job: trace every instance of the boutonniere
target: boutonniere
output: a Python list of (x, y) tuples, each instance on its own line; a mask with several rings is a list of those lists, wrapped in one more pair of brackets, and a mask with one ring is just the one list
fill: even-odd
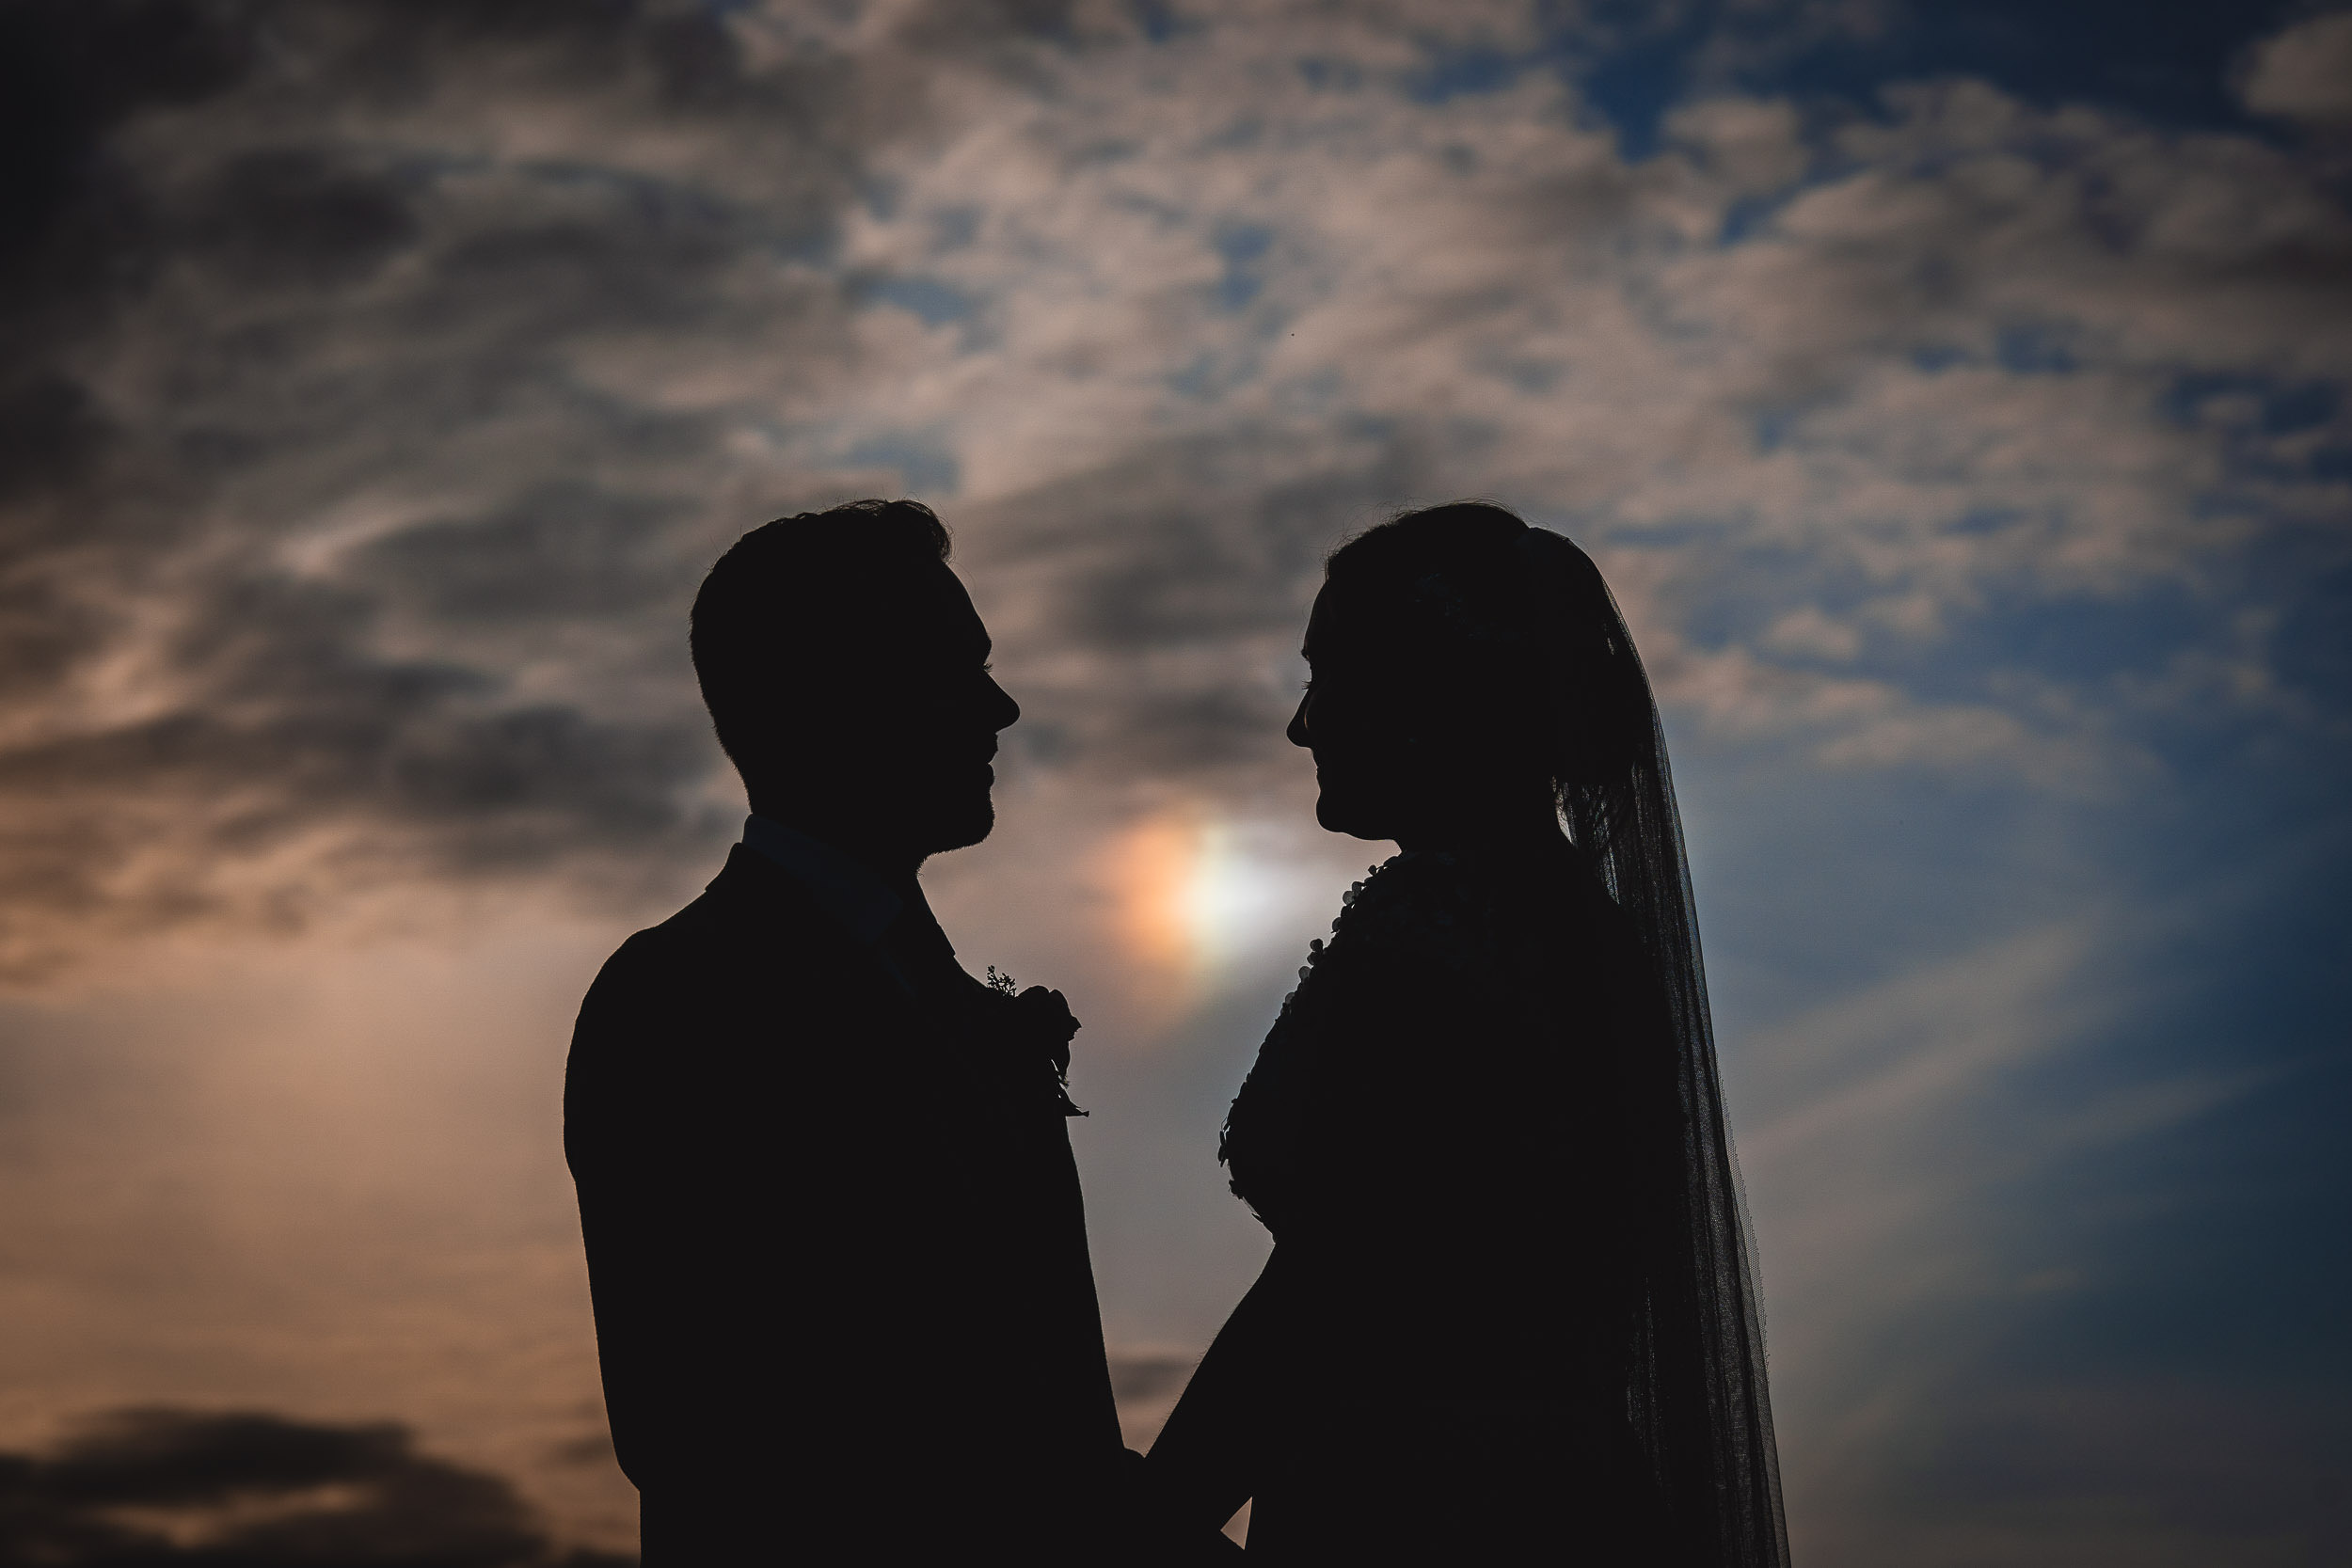
[(1066, 1090), (1073, 1037), (1081, 1026), (1061, 992), (1040, 985), (1021, 990), (1011, 976), (989, 966), (985, 985), (992, 1001), (989, 1008), (992, 1043), (1013, 1064), (1017, 1072), (1031, 1071), (1038, 1063), (1050, 1071), (1050, 1092), (1065, 1116), (1087, 1116), (1072, 1101)]

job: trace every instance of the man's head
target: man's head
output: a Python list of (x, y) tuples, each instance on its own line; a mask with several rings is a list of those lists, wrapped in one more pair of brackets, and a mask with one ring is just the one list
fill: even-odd
[(947, 566), (948, 534), (937, 517), (918, 501), (865, 500), (773, 521), (745, 535), (711, 568), (693, 604), (691, 644), (695, 670), (722, 745), (742, 774), (754, 811), (911, 864), (923, 855), (977, 843), (993, 825), (990, 791), (996, 734), (1018, 719), (1020, 709), (989, 674), (990, 640), (961, 583)]

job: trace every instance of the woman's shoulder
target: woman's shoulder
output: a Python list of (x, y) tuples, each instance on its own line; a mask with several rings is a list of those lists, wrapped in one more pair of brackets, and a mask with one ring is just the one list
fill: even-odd
[(1437, 851), (1405, 851), (1372, 868), (1343, 895), (1343, 911), (1334, 925), (1335, 938), (1366, 942), (1425, 936), (1457, 928), (1481, 902), (1475, 879), (1460, 856)]
[(1564, 840), (1556, 853), (1508, 855), (1407, 850), (1373, 868), (1345, 894), (1338, 930), (1381, 931), (1443, 929), (1466, 916), (1506, 916), (1520, 920), (1533, 914), (1588, 921), (1602, 910), (1614, 908), (1587, 861)]
[(1568, 956), (1615, 953), (1630, 936), (1624, 917), (1588, 861), (1564, 843), (1562, 854), (1535, 863), (1438, 851), (1406, 851), (1375, 867), (1347, 891), (1331, 936), (1331, 949), (1386, 958), (1413, 954), (1468, 960), (1522, 944)]
[(1375, 867), (1343, 895), (1343, 907), (1332, 928), (1328, 954), (1359, 978), (1369, 972), (1381, 990), (1459, 974), (1490, 960), (1502, 916), (1492, 891), (1461, 858), (1448, 853), (1406, 851)]

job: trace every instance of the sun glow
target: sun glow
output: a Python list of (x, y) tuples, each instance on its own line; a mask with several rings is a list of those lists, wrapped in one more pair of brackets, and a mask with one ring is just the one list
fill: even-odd
[(1277, 965), (1283, 932), (1302, 919), (1320, 880), (1290, 856), (1280, 836), (1263, 825), (1232, 820), (1207, 810), (1182, 807), (1145, 817), (1110, 840), (1101, 863), (1118, 944), (1144, 988), (1165, 1003), (1181, 1006), (1225, 988), (1257, 970)]

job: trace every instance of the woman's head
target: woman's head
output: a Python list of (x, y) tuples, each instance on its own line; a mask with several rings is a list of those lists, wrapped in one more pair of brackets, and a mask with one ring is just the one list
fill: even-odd
[(1293, 742), (1313, 749), (1321, 791), (1317, 817), (1330, 831), (1432, 847), (1551, 830), (1563, 794), (1631, 761), (1627, 749), (1653, 743), (1648, 688), (1599, 573), (1577, 546), (1489, 502), (1458, 502), (1409, 512), (1352, 540), (1330, 558), (1306, 638), (1312, 680), (1288, 732)]

